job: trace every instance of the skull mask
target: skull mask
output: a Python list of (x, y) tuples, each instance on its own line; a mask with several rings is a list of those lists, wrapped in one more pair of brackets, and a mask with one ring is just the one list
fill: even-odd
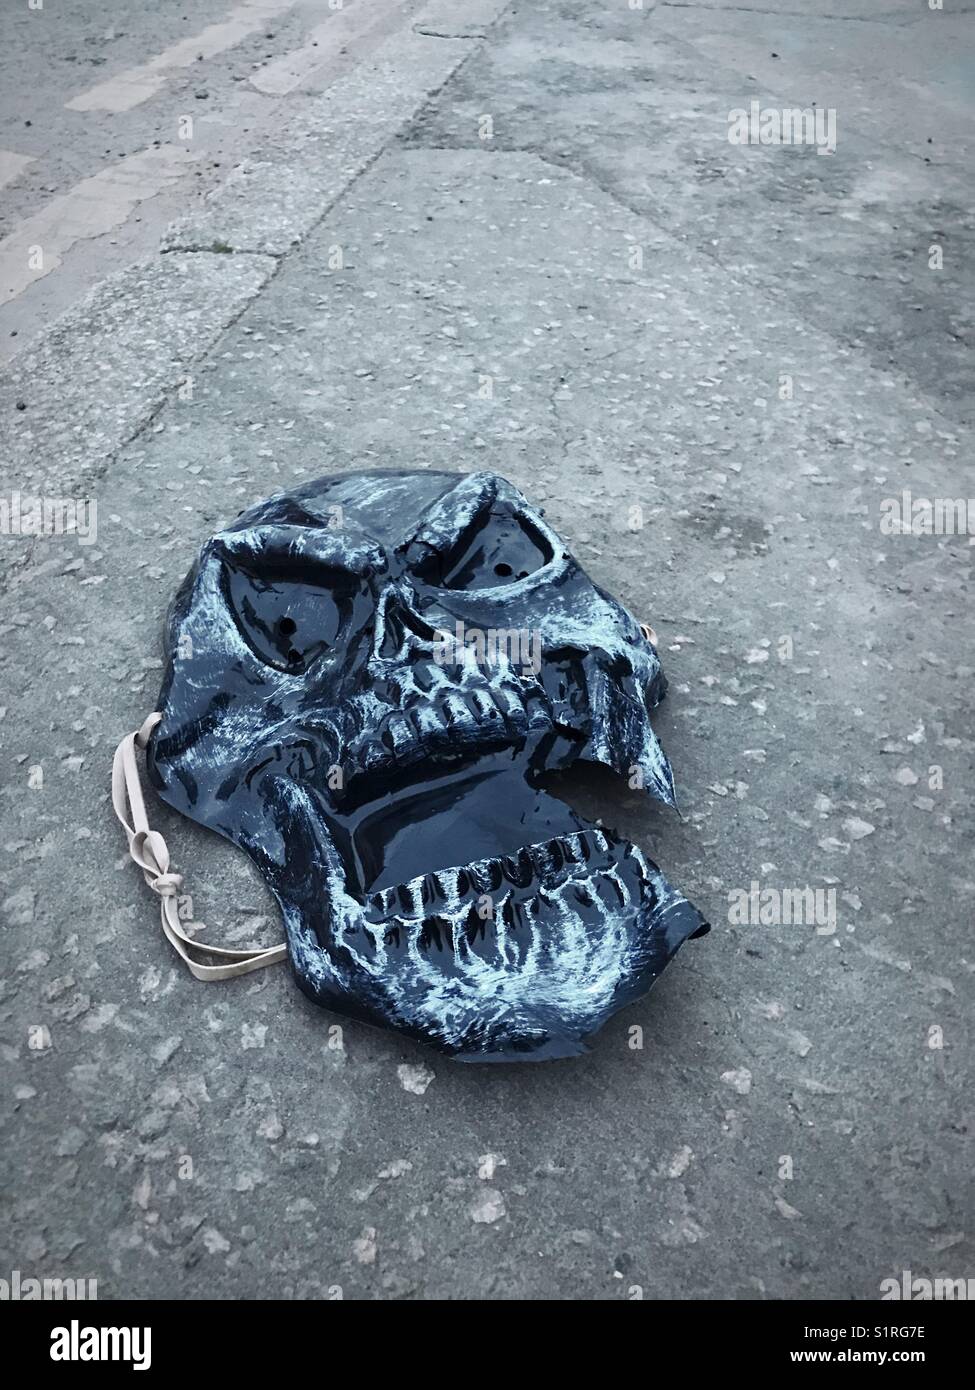
[(248, 851), (281, 904), (292, 965), (302, 990), (327, 1009), (405, 1033), (465, 1061), (568, 1057), (620, 1007), (644, 993), (685, 939), (708, 930), (699, 913), (632, 844), (586, 822), (541, 785), (542, 776), (584, 758), (630, 776), (639, 768), (648, 791), (673, 806), (673, 775), (647, 719), (666, 687), (656, 652), (636, 621), (587, 577), (554, 532), (514, 487), (493, 474), (364, 472), (327, 478), (270, 499), (209, 540), (176, 597), (167, 628), (169, 663), (148, 761), (152, 781), (167, 803)]

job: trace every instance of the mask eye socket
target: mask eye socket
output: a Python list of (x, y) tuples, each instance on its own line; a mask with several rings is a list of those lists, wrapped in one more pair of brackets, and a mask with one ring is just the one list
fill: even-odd
[(306, 577), (299, 580), (285, 569), (253, 571), (235, 566), (224, 573), (228, 602), (240, 630), (256, 654), (267, 664), (293, 674), (300, 673), (334, 647), (350, 605), (348, 579), (338, 573), (317, 572), (312, 582)]
[(419, 576), (427, 582), (443, 588), (471, 591), (515, 584), (527, 578), (551, 562), (554, 554), (547, 541), (527, 519), (505, 507), (481, 513), (447, 552), (429, 557)]

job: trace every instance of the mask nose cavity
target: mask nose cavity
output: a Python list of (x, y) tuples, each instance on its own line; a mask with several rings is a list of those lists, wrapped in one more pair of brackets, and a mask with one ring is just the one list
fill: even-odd
[(426, 623), (415, 607), (412, 595), (403, 584), (393, 584), (384, 589), (377, 605), (372, 650), (372, 659), (385, 662), (405, 656), (411, 637), (431, 645), (437, 638), (436, 630)]

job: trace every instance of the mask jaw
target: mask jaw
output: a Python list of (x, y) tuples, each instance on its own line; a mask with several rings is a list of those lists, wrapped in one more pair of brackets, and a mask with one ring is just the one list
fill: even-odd
[[(290, 852), (285, 864), (262, 865), (283, 910), (294, 974), (304, 993), (317, 1004), (371, 1025), (395, 1030), (464, 1062), (550, 1061), (588, 1053), (587, 1041), (624, 1005), (644, 994), (687, 938), (708, 929), (700, 914), (634, 846), (596, 828), (559, 838), (558, 858), (575, 858), (575, 873), (563, 862), (554, 873), (548, 846), (530, 850), (538, 877), (519, 896), (516, 877), (499, 884), (495, 914), (486, 922), (477, 921), (462, 881), (473, 872), (488, 871), (489, 863), (442, 871), (381, 895), (393, 909), (382, 917), (348, 893), (342, 859), (326, 826), (317, 794), (300, 784), (276, 777), (266, 793), (273, 798), (277, 831)], [(599, 865), (615, 886), (612, 900), (594, 895), (587, 869)], [(525, 934), (524, 904), (537, 893), (535, 928)], [(435, 904), (431, 907), (425, 891), (432, 882)]]

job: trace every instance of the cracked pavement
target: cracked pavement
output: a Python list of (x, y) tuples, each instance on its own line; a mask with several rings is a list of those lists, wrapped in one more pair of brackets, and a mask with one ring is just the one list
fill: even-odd
[[(157, 251), (102, 285), (13, 362), (4, 387), (5, 489), (98, 500), (98, 542), (4, 536), (2, 937), (3, 1167), (0, 1267), (38, 1275), (97, 1276), (100, 1297), (453, 1299), (874, 1298), (891, 1274), (971, 1276), (972, 645), (970, 537), (883, 534), (882, 499), (970, 492), (971, 104), (961, 47), (975, 21), (961, 8), (855, 0), (834, 16), (827, 0), (768, 7), (537, 0), (455, 25), (443, 4), (308, 101), (180, 216)], [(656, 628), (671, 692), (653, 720), (675, 767), (682, 818), (607, 779), (590, 778), (578, 804), (642, 846), (715, 924), (710, 937), (687, 946), (646, 999), (613, 1018), (582, 1061), (525, 1067), (467, 1068), (312, 1008), (283, 968), (208, 987), (180, 972), (110, 810), (108, 780), (113, 746), (155, 706), (163, 611), (205, 536), (252, 501), (326, 472), (373, 467), (493, 469), (541, 505), (593, 578)], [(281, 933), (276, 909), (242, 855), (153, 802), (149, 819), (165, 835), (212, 942), (271, 944)], [(728, 112), (751, 102), (837, 109), (837, 151), (728, 143)], [(835, 891), (834, 929), (729, 921), (729, 894), (759, 884)]]

